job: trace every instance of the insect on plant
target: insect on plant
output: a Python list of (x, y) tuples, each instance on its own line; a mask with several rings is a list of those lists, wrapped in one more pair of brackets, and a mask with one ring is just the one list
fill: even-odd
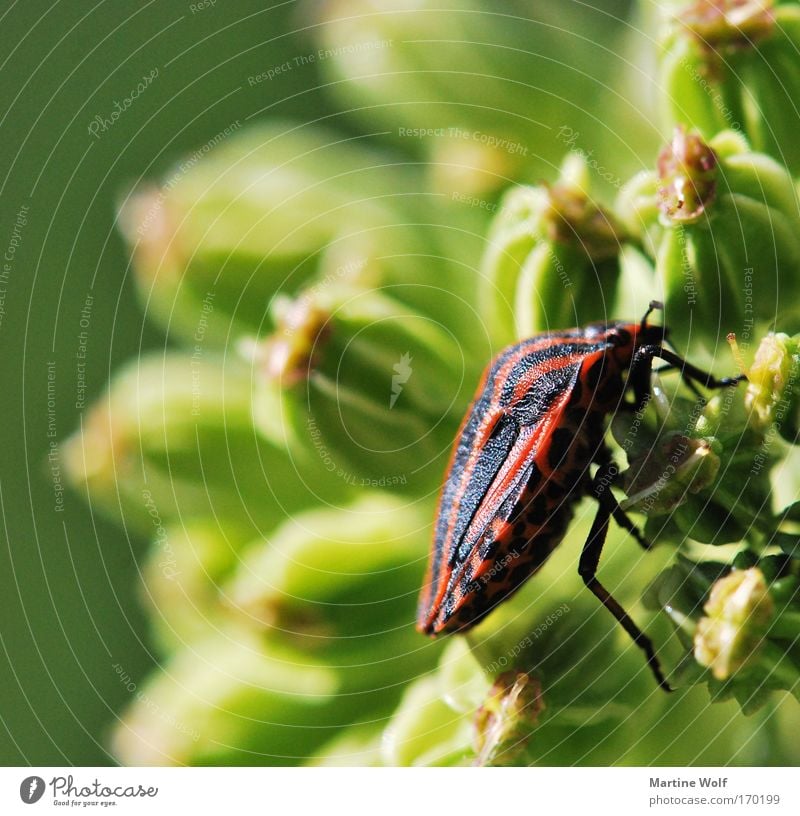
[[(503, 350), (488, 366), (457, 436), (440, 499), (428, 572), (419, 603), (418, 629), (431, 635), (471, 629), (536, 572), (564, 537), (578, 501), (588, 493), (598, 501), (598, 509), (580, 557), (578, 572), (588, 587), (641, 648), (660, 687), (670, 691), (651, 642), (595, 575), (612, 516), (644, 549), (650, 546), (618, 503), (610, 489), (618, 470), (604, 441), (607, 417), (618, 410), (641, 410), (649, 399), (652, 362), (657, 357), (676, 369), (688, 384), (720, 389), (738, 384), (744, 376), (718, 379), (688, 363), (665, 346), (669, 329), (647, 323), (650, 313), (664, 306), (653, 300), (640, 323), (610, 322), (538, 335)], [(593, 477), (589, 471), (593, 464), (599, 465)]]

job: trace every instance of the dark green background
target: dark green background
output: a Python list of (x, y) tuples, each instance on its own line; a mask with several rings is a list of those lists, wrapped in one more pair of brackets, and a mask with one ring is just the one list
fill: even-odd
[[(188, 2), (117, 0), (94, 3), (26, 1), (2, 4), (0, 108), (1, 179), (0, 246), (5, 254), (20, 207), (30, 207), (9, 280), (0, 335), (2, 375), (2, 546), (0, 550), (0, 764), (102, 764), (112, 761), (103, 745), (110, 723), (129, 695), (111, 664), (118, 663), (137, 682), (156, 659), (136, 597), (136, 561), (146, 543), (95, 515), (73, 494), (66, 492), (64, 512), (56, 513), (53, 484), (47, 471), (47, 363), (55, 361), (56, 428), (60, 440), (77, 428), (81, 413), (76, 407), (77, 359), (80, 314), (88, 293), (94, 298), (88, 335), (87, 403), (101, 391), (112, 367), (144, 348), (164, 343), (160, 333), (144, 323), (127, 272), (122, 243), (114, 227), (115, 201), (139, 176), (160, 176), (180, 156), (200, 147), (234, 122), (253, 116), (324, 116), (328, 114), (312, 64), (250, 88), (246, 79), (309, 49), (293, 31), (302, 24), (293, 5), (222, 0), (194, 14)], [(160, 75), (99, 140), (87, 131), (96, 114), (106, 117), (154, 67)]]

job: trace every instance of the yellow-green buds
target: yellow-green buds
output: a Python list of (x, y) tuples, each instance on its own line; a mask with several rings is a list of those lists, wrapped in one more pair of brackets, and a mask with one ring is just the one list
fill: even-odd
[(627, 234), (614, 216), (589, 195), (586, 162), (577, 155), (571, 155), (564, 161), (561, 178), (553, 186), (517, 187), (507, 194), (491, 229), (488, 248), (483, 261), (484, 286), (481, 300), (487, 324), (498, 343), (507, 343), (541, 331), (566, 328), (595, 320), (608, 319), (613, 315), (619, 268), (617, 256)]
[(748, 369), (748, 382), (745, 404), (752, 413), (752, 421), (762, 428), (773, 428), (787, 441), (796, 443), (800, 422), (800, 343), (797, 337), (790, 337), (784, 333), (771, 333), (764, 338), (758, 347), (753, 364)]
[(735, 571), (715, 583), (704, 607), (705, 615), (698, 623), (694, 641), (695, 657), (700, 664), (709, 668), (717, 680), (725, 680), (740, 669), (759, 647), (773, 614), (774, 604), (768, 592), (764, 576), (756, 567), (745, 570)]
[(800, 661), (795, 646), (800, 622), (798, 580), (800, 560), (789, 554), (775, 554), (758, 557), (753, 550), (744, 549), (733, 560), (733, 568), (713, 561), (694, 562), (680, 555), (675, 564), (656, 578), (645, 596), (648, 605), (664, 609), (676, 625), (679, 638), (687, 651), (673, 676), (677, 686), (707, 682), (714, 701), (735, 697), (746, 714), (754, 711), (767, 702), (772, 691), (784, 689), (800, 695)]

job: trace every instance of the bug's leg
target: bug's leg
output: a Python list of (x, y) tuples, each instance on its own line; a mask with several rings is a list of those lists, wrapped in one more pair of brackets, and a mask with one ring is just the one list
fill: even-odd
[(619, 526), (630, 534), (643, 549), (648, 550), (652, 549), (652, 542), (649, 541), (630, 518), (624, 510), (620, 506), (612, 495), (614, 506), (612, 513), (614, 519)]
[[(648, 550), (652, 548), (652, 543), (646, 539), (642, 533), (619, 504), (611, 491), (607, 489), (603, 500), (609, 503), (610, 511), (618, 525), (623, 529), (630, 533), (641, 547)], [(613, 462), (611, 449), (603, 442), (595, 451), (592, 461), (600, 466), (594, 479), (590, 480), (588, 485), (590, 489), (594, 486), (594, 482), (600, 477), (604, 484), (610, 485), (615, 483), (619, 474), (619, 467)]]
[(688, 382), (696, 382), (710, 389), (724, 388), (734, 386), (747, 379), (745, 375), (739, 375), (735, 377), (716, 378), (710, 373), (696, 367), (686, 361), (677, 354), (661, 346), (653, 345), (642, 347), (638, 349), (631, 364), (631, 375), (641, 367), (646, 367), (649, 373), (653, 357), (657, 357), (676, 367), (682, 378)]
[[(696, 384), (692, 379), (685, 379), (685, 383), (687, 386), (698, 399), (704, 400), (705, 396), (701, 393)], [(669, 363), (662, 366), (657, 369), (653, 369), (653, 373), (657, 374), (666, 371), (679, 370), (675, 364)]]
[(628, 375), (628, 382), (633, 392), (635, 410), (640, 411), (646, 407), (651, 395), (651, 383), (652, 361), (660, 350), (660, 346), (644, 346), (636, 351), (630, 365)]
[(599, 561), (608, 531), (610, 518), (614, 513), (613, 505), (617, 501), (610, 502), (608, 498), (611, 494), (610, 485), (613, 473), (609, 465), (601, 468), (595, 476), (594, 493), (598, 500), (598, 510), (582, 552), (579, 564), (579, 573), (586, 585), (600, 601), (614, 616), (637, 645), (644, 651), (649, 665), (659, 686), (666, 691), (672, 691), (663, 674), (651, 641), (638, 627), (632, 619), (599, 581), (596, 576)]

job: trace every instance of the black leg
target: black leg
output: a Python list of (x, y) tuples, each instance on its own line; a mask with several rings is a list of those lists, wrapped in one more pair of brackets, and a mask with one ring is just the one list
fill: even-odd
[[(607, 445), (603, 444), (595, 453), (593, 461), (600, 466), (590, 486), (596, 490), (598, 483), (609, 487), (616, 482), (620, 471), (618, 466), (613, 462), (611, 450)], [(652, 548), (652, 543), (647, 540), (635, 524), (621, 507), (610, 490), (605, 490), (602, 501), (608, 503), (610, 511), (618, 525), (629, 533), (643, 549), (648, 550)], [(595, 492), (591, 494), (600, 501), (600, 497)]]
[[(736, 385), (747, 379), (743, 374), (735, 377), (716, 378), (711, 374), (700, 369), (687, 362), (677, 354), (661, 346), (651, 345), (638, 348), (631, 364), (631, 371), (633, 375), (641, 368), (645, 368), (650, 373), (653, 358), (658, 357), (676, 368), (683, 379), (690, 383), (695, 382), (700, 384), (709, 389), (724, 388)], [(634, 380), (634, 385), (638, 381)]]
[(582, 552), (579, 564), (579, 573), (586, 585), (600, 601), (614, 616), (633, 640), (645, 653), (649, 665), (659, 686), (666, 691), (672, 691), (663, 674), (651, 641), (637, 626), (627, 613), (597, 579), (596, 574), (602, 550), (608, 532), (610, 516), (616, 515), (614, 508), (618, 506), (610, 490), (610, 485), (617, 466), (607, 465), (600, 468), (594, 479), (594, 492), (599, 504), (597, 513)]
[[(698, 399), (706, 399), (700, 391), (694, 381), (686, 378), (685, 383), (687, 386)], [(657, 369), (653, 369), (653, 373), (659, 374), (660, 372), (673, 371), (679, 369), (676, 365), (669, 363), (662, 366)]]
[(620, 527), (630, 533), (635, 540), (643, 549), (648, 550), (652, 549), (652, 542), (646, 539), (642, 533), (626, 513), (619, 505), (614, 497), (609, 493), (614, 503), (614, 508), (612, 511), (613, 518)]

